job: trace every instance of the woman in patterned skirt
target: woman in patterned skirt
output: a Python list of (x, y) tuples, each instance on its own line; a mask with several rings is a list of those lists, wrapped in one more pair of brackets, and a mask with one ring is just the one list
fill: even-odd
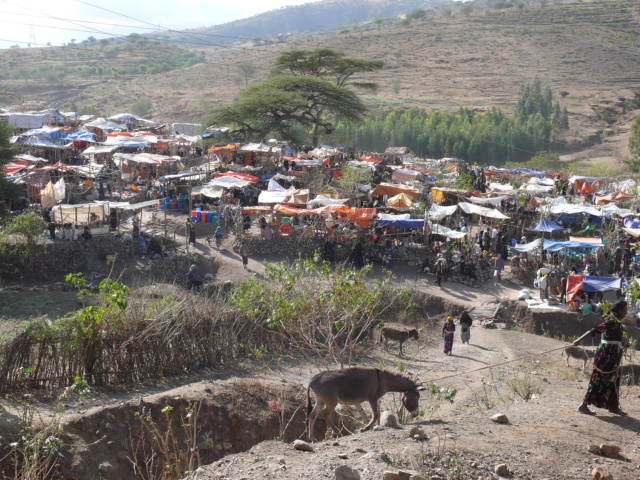
[(444, 353), (451, 356), (452, 347), (454, 338), (454, 334), (456, 327), (455, 328), (454, 318), (451, 316), (449, 316), (443, 327), (442, 331), (442, 335), (444, 339)]
[(578, 408), (578, 412), (591, 415), (596, 413), (588, 409), (588, 405), (606, 409), (611, 413), (618, 415), (628, 415), (619, 406), (619, 396), (620, 378), (618, 369), (623, 355), (623, 350), (630, 344), (622, 338), (624, 330), (621, 320), (627, 313), (627, 303), (622, 300), (614, 304), (603, 316), (604, 322), (587, 332), (572, 344), (578, 346), (581, 341), (589, 335), (593, 336), (602, 333), (602, 340), (594, 355), (594, 367), (586, 394), (582, 403)]

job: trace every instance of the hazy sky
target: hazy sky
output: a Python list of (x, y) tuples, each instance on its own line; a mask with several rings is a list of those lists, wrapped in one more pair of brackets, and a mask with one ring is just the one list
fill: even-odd
[(22, 48), (27, 48), (29, 43), (39, 46), (44, 46), (49, 42), (53, 45), (69, 44), (73, 38), (78, 43), (92, 35), (97, 39), (119, 35), (139, 34), (170, 29), (176, 30), (215, 25), (247, 17), (282, 7), (307, 3), (318, 0), (135, 0), (0, 0), (0, 48), (6, 48), (17, 43)]

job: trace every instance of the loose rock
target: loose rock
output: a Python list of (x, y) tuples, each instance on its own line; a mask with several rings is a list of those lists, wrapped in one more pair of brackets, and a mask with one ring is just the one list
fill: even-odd
[(593, 454), (599, 455), (601, 454), (600, 447), (596, 445), (592, 444), (588, 446), (588, 451)]
[(418, 440), (425, 440), (428, 438), (427, 435), (421, 427), (413, 426), (415, 427), (412, 427), (409, 433), (409, 437)]
[(396, 417), (392, 412), (388, 411), (384, 411), (381, 415), (380, 420), (380, 425), (391, 428), (400, 428)]
[(315, 452), (315, 451), (312, 445), (302, 440), (298, 439), (294, 441), (293, 445), (296, 450), (311, 452)]
[(496, 423), (503, 424), (507, 424), (510, 422), (509, 421), (506, 415), (502, 414), (497, 414), (492, 417), (491, 418), (492, 421)]
[(336, 468), (335, 473), (335, 480), (360, 480), (360, 476), (358, 472), (349, 467), (345, 465), (343, 465)]
[(605, 469), (603, 467), (597, 466), (599, 467), (595, 467), (591, 474), (594, 480), (613, 480), (613, 476)]
[(400, 477), (398, 473), (397, 472), (386, 471), (383, 475), (382, 480), (400, 480)]
[(599, 448), (600, 452), (605, 456), (614, 458), (619, 456), (619, 455), (621, 448), (617, 446), (611, 445), (602, 444)]
[(509, 474), (509, 470), (506, 464), (499, 464), (495, 466), (494, 472), (499, 476), (506, 476)]

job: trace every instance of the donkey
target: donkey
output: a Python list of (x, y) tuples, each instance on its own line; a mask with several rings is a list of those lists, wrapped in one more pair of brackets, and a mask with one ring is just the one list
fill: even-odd
[[(330, 418), (338, 403), (345, 405), (356, 405), (368, 400), (373, 413), (372, 419), (361, 431), (369, 430), (375, 423), (379, 424), (380, 416), (379, 399), (388, 392), (404, 392), (402, 402), (405, 408), (411, 413), (413, 417), (417, 416), (420, 396), (419, 391), (426, 389), (402, 375), (373, 368), (356, 367), (341, 370), (327, 371), (317, 374), (311, 379), (307, 391), (307, 415), (309, 419), (309, 440), (315, 442), (314, 428), (315, 420), (326, 404), (323, 418), (336, 436), (340, 436), (340, 431)], [(316, 406), (311, 411), (311, 404), (310, 389), (314, 392), (316, 399)]]
[(561, 350), (561, 356), (564, 356), (566, 353), (566, 361), (568, 368), (570, 365), (569, 361), (571, 357), (583, 361), (582, 372), (584, 372), (586, 368), (587, 362), (594, 357), (594, 350), (588, 349), (582, 347), (570, 345)]
[(401, 358), (403, 356), (402, 347), (403, 343), (413, 337), (417, 342), (418, 338), (418, 332), (415, 327), (393, 326), (395, 327), (386, 326), (381, 329), (381, 339), (385, 349), (387, 352), (388, 342), (390, 340), (399, 342), (399, 354)]

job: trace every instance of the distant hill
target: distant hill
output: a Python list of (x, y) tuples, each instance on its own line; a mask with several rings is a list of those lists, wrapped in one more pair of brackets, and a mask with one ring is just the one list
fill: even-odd
[[(238, 37), (257, 41), (289, 34), (308, 32), (320, 33), (324, 30), (345, 27), (351, 24), (376, 20), (380, 23), (398, 20), (397, 16), (409, 13), (419, 9), (427, 10), (441, 5), (454, 3), (452, 0), (326, 0), (318, 2), (281, 8), (236, 21), (204, 28), (188, 30), (188, 41), (198, 44), (198, 37), (202, 38), (201, 44), (237, 42)], [(168, 36), (172, 39), (179, 39), (183, 34), (162, 32), (162, 36)]]

